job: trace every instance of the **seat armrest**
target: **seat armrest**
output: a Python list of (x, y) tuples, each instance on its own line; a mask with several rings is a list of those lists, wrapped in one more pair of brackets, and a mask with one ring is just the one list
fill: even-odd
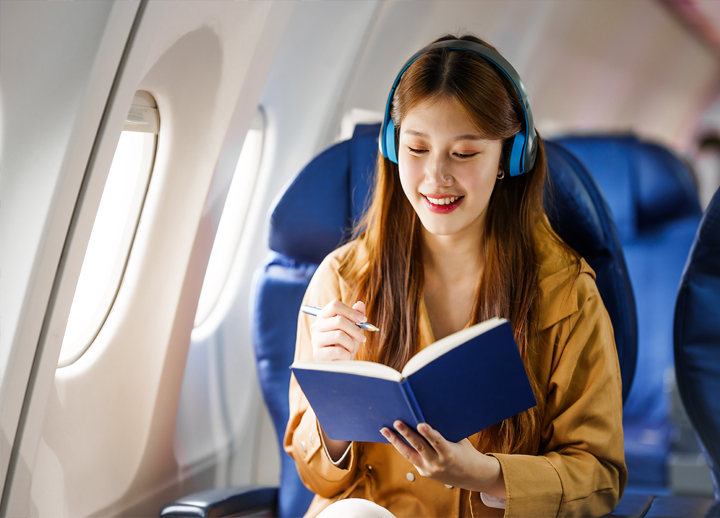
[(713, 516), (717, 516), (717, 507), (712, 511), (713, 499), (709, 498), (693, 497), (667, 496), (655, 498), (649, 510), (645, 516), (649, 518), (700, 517)]
[(236, 486), (209, 490), (188, 495), (166, 505), (160, 512), (160, 517), (167, 518), (194, 517), (198, 518), (245, 517), (273, 517), (277, 500), (278, 488), (271, 487)]
[(655, 497), (650, 495), (626, 493), (612, 512), (604, 518), (641, 518), (645, 516), (652, 504)]

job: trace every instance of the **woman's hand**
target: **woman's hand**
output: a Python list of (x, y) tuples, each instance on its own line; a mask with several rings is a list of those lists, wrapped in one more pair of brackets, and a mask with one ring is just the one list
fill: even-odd
[(361, 344), (366, 341), (363, 331), (355, 323), (366, 322), (364, 302), (357, 301), (351, 308), (338, 300), (334, 300), (325, 306), (318, 315), (315, 321), (310, 327), (314, 361), (354, 360)]
[[(317, 361), (354, 360), (361, 344), (366, 341), (363, 331), (354, 324), (367, 321), (364, 302), (357, 301), (351, 308), (338, 300), (334, 300), (323, 308), (310, 328), (313, 351), (313, 359)], [(351, 443), (347, 441), (330, 440), (321, 428), (324, 443), (331, 459), (335, 462), (341, 457)]]
[(407, 441), (412, 446), (409, 446), (392, 431), (387, 428), (380, 430), (384, 437), (408, 460), (414, 465), (420, 475), (445, 484), (461, 488), (484, 493), (501, 498), (505, 498), (504, 480), (499, 462), (496, 458), (484, 454), (476, 450), (467, 438), (455, 444), (450, 442), (426, 423), (421, 423), (418, 427), (419, 434), (401, 421), (395, 421), (394, 427)]

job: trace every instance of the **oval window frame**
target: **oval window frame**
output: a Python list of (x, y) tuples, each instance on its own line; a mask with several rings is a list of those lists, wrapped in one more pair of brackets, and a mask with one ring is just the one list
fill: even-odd
[[(130, 204), (113, 266), (105, 277), (105, 285), (103, 293), (99, 295), (97, 308), (90, 317), (85, 317), (78, 331), (73, 336), (68, 334), (73, 317), (77, 318), (73, 312), (78, 294), (77, 289), (83, 279), (83, 272), (98, 218), (103, 202), (102, 197), (93, 224), (93, 228), (74, 296), (58, 361), (57, 367), (62, 368), (73, 364), (88, 350), (99, 334), (108, 318), (119, 292), (133, 245), (154, 169), (160, 125), (160, 116), (154, 97), (147, 91), (137, 91), (127, 115), (122, 133), (129, 132), (153, 135), (151, 152), (146, 151), (140, 159), (141, 164)], [(109, 177), (103, 190), (103, 198), (110, 183)]]
[[(232, 271), (234, 261), (242, 238), (244, 226), (248, 216), (250, 202), (264, 160), (267, 131), (267, 119), (263, 106), (258, 106), (250, 126), (247, 131), (241, 152), (238, 159), (222, 210), (201, 289), (193, 325), (194, 329), (202, 328), (205, 323), (210, 321), (218, 306)], [(247, 147), (249, 143), (254, 143), (255, 150), (254, 160), (245, 154), (251, 151)], [(232, 208), (239, 207), (243, 209), (234, 211), (235, 219), (229, 218), (234, 212), (227, 213), (228, 202)], [(254, 142), (248, 139), (253, 130), (258, 131), (258, 135)], [(244, 191), (240, 191), (240, 185), (250, 186)], [(228, 227), (228, 221), (234, 221), (233, 228)], [(219, 265), (221, 270), (221, 274), (215, 274)], [(248, 169), (244, 172), (239, 170), (244, 166)]]

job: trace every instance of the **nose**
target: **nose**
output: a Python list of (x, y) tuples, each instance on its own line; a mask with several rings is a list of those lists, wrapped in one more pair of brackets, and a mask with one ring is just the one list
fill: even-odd
[(436, 156), (434, 157), (430, 157), (426, 162), (426, 170), (425, 174), (426, 178), (426, 182), (430, 185), (445, 186), (449, 186), (455, 181), (449, 169), (448, 164), (446, 164), (442, 157)]

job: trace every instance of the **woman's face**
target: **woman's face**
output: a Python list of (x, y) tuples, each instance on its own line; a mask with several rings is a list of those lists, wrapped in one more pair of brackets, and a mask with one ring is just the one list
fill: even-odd
[(425, 101), (410, 109), (402, 121), (399, 139), (398, 159), (401, 182), (406, 195), (427, 231), (437, 236), (479, 236), (484, 229), (486, 211), (490, 197), (500, 171), (499, 163), (502, 149), (502, 140), (483, 140), (474, 125), (454, 99), (442, 98), (438, 100)]

